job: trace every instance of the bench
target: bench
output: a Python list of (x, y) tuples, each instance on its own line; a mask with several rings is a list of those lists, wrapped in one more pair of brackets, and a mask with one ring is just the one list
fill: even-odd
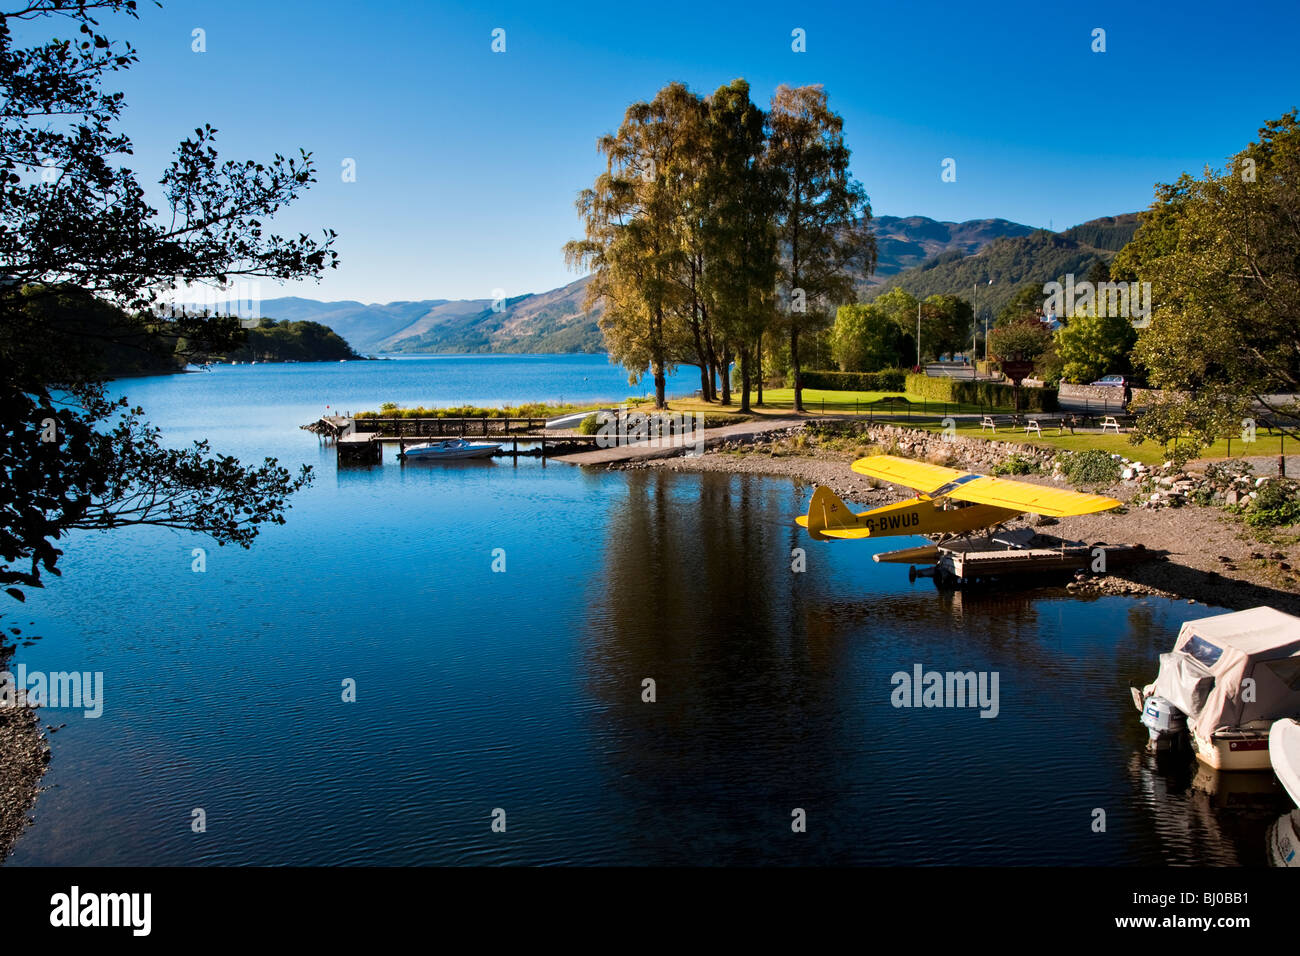
[(1115, 416), (1105, 416), (1102, 421), (1101, 426), (1102, 433), (1104, 433), (1109, 429), (1113, 429), (1117, 436), (1120, 432), (1120, 424)]
[(1035, 418), (1029, 418), (1024, 425), (1024, 430), (1027, 436), (1032, 432), (1041, 437), (1042, 433), (1039, 419)]
[(1270, 436), (1276, 431), (1284, 432), (1286, 428), (1295, 426), (1296, 416), (1281, 414), (1262, 414), (1255, 417), (1256, 427), (1265, 429)]
[(996, 434), (997, 428), (997, 424), (992, 416), (987, 415), (982, 417), (981, 424), (981, 431), (988, 429), (992, 429)]

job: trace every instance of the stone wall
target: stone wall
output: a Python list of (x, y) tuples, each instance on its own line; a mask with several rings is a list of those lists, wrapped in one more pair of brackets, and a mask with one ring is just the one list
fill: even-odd
[(855, 423), (862, 426), (860, 433), (865, 440), (878, 445), (885, 451), (896, 445), (898, 454), (904, 457), (950, 465), (984, 473), (1014, 453), (1048, 468), (1056, 455), (1054, 451), (1012, 441), (970, 438), (959, 436), (946, 437), (939, 433), (890, 425), (870, 425)]
[(1063, 383), (1059, 387), (1059, 402), (1063, 408), (1104, 407), (1112, 409), (1117, 412), (1122, 410), (1124, 391), (1123, 387), (1079, 385)]

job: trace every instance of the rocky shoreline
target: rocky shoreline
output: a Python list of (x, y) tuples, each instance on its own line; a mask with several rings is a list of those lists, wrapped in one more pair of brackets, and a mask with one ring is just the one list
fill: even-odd
[[(1296, 527), (1283, 534), (1260, 536), (1223, 506), (1238, 485), (1242, 498), (1256, 483), (1194, 469), (1184, 471), (1123, 461), (1120, 480), (1107, 489), (1092, 489), (1124, 501), (1127, 507), (1111, 512), (1035, 522), (1031, 515), (1010, 523), (1009, 527), (1037, 524), (1042, 532), (1081, 542), (1139, 545), (1159, 556), (1110, 575), (1080, 574), (1066, 586), (1071, 593), (1153, 595), (1181, 599), (1237, 610), (1266, 604), (1300, 616), (1300, 544), (1292, 540)], [(617, 469), (653, 468), (683, 472), (716, 472), (786, 477), (805, 485), (824, 484), (853, 505), (876, 507), (912, 493), (851, 472), (849, 465), (861, 450), (819, 447), (807, 440), (804, 425), (795, 425), (753, 443), (731, 442), (697, 456), (650, 459), (610, 466)], [(1017, 476), (1017, 480), (1068, 487), (1052, 466), (1053, 452), (1013, 442), (961, 438), (945, 443), (939, 434), (882, 425), (863, 437), (884, 451), (925, 460), (940, 457), (953, 466), (986, 473), (1011, 454), (1033, 458), (1045, 473)]]
[[(39, 784), (50, 758), (51, 752), (41, 732), (37, 710), (24, 705), (8, 706), (0, 704), (0, 864), (6, 859), (14, 844), (30, 821), (29, 813), (40, 790)], [(0, 649), (0, 671), (5, 671), (7, 655)]]

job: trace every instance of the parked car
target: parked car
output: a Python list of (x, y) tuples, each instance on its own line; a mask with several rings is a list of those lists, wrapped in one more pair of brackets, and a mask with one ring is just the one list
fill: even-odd
[(1107, 375), (1089, 384), (1093, 386), (1111, 386), (1124, 387), (1130, 384), (1129, 379), (1123, 375)]

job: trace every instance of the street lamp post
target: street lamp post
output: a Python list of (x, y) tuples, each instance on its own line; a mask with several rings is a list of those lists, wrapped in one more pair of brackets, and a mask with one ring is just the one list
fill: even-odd
[[(984, 320), (984, 362), (988, 362), (988, 313), (985, 311)], [(975, 312), (975, 333), (979, 334), (979, 312)], [(993, 286), (993, 280), (989, 280), (988, 284)]]
[(916, 364), (919, 372), (921, 368), (921, 303), (918, 301), (917, 328), (916, 342), (917, 346), (917, 355)]

